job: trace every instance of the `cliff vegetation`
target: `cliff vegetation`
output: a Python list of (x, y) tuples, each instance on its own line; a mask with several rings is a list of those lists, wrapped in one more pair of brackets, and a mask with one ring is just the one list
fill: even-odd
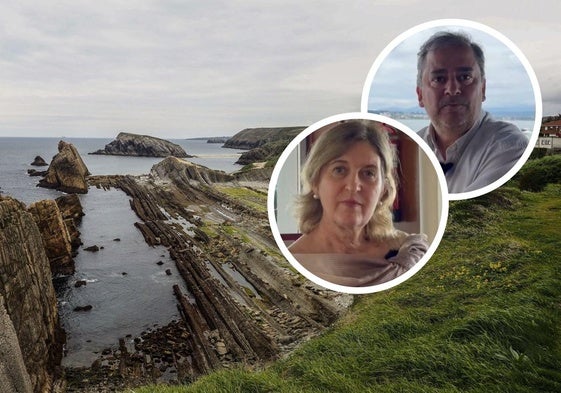
[(521, 192), (514, 188), (504, 188), (474, 200), (453, 202), (450, 209), (450, 220), (444, 239), (428, 264), (408, 281), (386, 292), (357, 296), (351, 311), (320, 337), (305, 344), (285, 359), (275, 362), (261, 371), (242, 367), (212, 373), (190, 385), (174, 387), (150, 386), (133, 392), (322, 392), (326, 391), (355, 392), (551, 392), (561, 391), (561, 346), (561, 317), (559, 299), (561, 295), (561, 269), (558, 264), (559, 236), (561, 229), (561, 185), (549, 185), (540, 193)]

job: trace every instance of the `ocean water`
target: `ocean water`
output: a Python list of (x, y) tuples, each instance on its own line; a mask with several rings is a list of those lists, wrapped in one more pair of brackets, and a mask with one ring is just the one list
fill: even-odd
[[(424, 119), (415, 118), (413, 119), (395, 119), (410, 128), (414, 131), (418, 131), (425, 127), (429, 124), (429, 119)], [(514, 124), (518, 126), (521, 130), (531, 132), (534, 126), (534, 120), (516, 119), (510, 120), (504, 120)]]
[[(89, 194), (79, 195), (85, 214), (79, 228), (83, 245), (75, 259), (76, 273), (72, 276), (55, 278), (61, 321), (67, 333), (67, 354), (62, 363), (67, 366), (89, 366), (103, 349), (115, 345), (119, 338), (126, 338), (129, 343), (142, 332), (163, 325), (179, 317), (172, 289), (173, 284), (179, 284), (185, 293), (189, 293), (164, 247), (149, 247), (134, 224), (138, 219), (129, 204), (129, 197), (120, 190), (103, 191), (90, 186)], [(29, 177), (27, 171), (36, 155), (41, 155), (48, 163), (57, 152), (58, 138), (0, 138), (0, 190), (3, 194), (12, 196), (27, 204), (43, 199), (53, 199), (63, 194), (57, 191), (36, 187), (39, 177)], [(163, 159), (158, 158), (88, 155), (87, 153), (103, 148), (112, 139), (80, 139), (64, 138), (75, 145), (91, 173), (95, 175), (110, 174), (130, 174), (135, 175), (148, 173), (153, 165)], [(173, 140), (184, 148), (188, 154), (197, 155), (191, 161), (215, 169), (231, 172), (241, 168), (235, 163), (241, 151), (222, 148), (220, 144), (208, 144), (202, 140)], [(82, 249), (94, 245), (104, 248), (94, 254)], [(75, 307), (80, 307), (92, 305), (91, 312), (74, 312)], [(87, 284), (77, 288), (73, 285), (79, 280), (85, 280)], [(171, 275), (166, 274), (165, 269), (170, 269)]]

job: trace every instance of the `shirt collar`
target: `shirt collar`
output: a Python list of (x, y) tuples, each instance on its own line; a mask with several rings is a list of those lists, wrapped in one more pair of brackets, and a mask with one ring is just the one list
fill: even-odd
[(452, 144), (446, 149), (446, 159), (445, 161), (437, 147), (434, 128), (431, 122), (428, 128), (428, 139), (429, 143), (440, 162), (455, 163), (461, 155), (463, 151), (476, 134), (476, 132), (487, 113), (486, 111), (481, 110), (478, 119), (474, 123), (472, 127)]

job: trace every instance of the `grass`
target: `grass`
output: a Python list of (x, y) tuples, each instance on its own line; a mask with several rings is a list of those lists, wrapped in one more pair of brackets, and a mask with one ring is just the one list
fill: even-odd
[(248, 207), (257, 211), (265, 213), (267, 212), (267, 195), (245, 187), (235, 186), (226, 186), (218, 185), (214, 187), (220, 192), (227, 195), (232, 198), (236, 199)]
[(288, 357), (256, 371), (241, 367), (231, 370), (221, 370), (204, 377), (190, 385), (173, 387), (153, 386), (131, 390), (135, 392), (206, 392), (486, 392), (561, 392), (561, 266), (558, 262), (561, 228), (561, 185), (549, 185), (540, 193), (521, 192), (513, 188), (504, 188), (474, 200), (451, 203), (449, 222), (446, 233), (436, 253), (422, 270), (406, 282), (388, 291), (357, 297), (351, 311), (320, 337), (305, 344)]

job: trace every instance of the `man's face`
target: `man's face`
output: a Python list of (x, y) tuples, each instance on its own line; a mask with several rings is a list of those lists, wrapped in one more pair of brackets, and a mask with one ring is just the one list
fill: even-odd
[(446, 133), (457, 138), (470, 129), (478, 117), (480, 113), (482, 103), (485, 99), (485, 81), (482, 77), (481, 72), (472, 49), (468, 47), (449, 46), (437, 49), (428, 52), (425, 62), (420, 85), (417, 89), (419, 105), (425, 109), (437, 134)]

